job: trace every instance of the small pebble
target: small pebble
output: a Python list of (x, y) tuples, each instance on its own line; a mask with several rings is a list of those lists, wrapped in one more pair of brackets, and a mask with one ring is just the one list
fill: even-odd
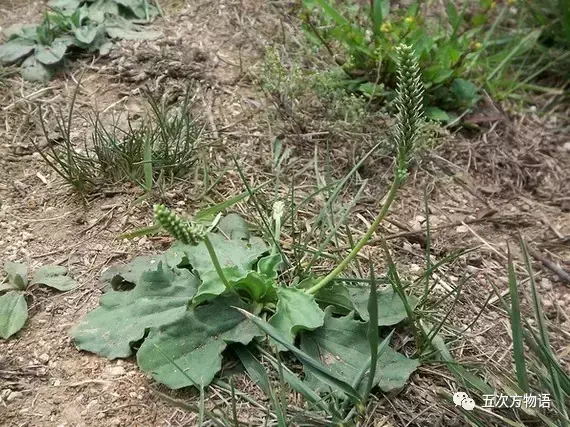
[(120, 366), (113, 366), (115, 367), (111, 367), (107, 368), (107, 371), (110, 375), (115, 376), (121, 376), (126, 374), (126, 371), (124, 367)]
[(552, 289), (552, 282), (547, 278), (543, 278), (540, 283), (540, 285), (542, 289), (547, 291)]
[(5, 401), (10, 402), (14, 401), (23, 397), (23, 393), (18, 391), (13, 391), (6, 397)]

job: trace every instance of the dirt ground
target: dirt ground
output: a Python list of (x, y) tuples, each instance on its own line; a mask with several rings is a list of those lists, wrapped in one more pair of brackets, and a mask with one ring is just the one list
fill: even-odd
[[(77, 61), (69, 72), (58, 76), (45, 86), (24, 83), (18, 75), (9, 76), (0, 88), (0, 260), (28, 262), (31, 270), (48, 263), (66, 265), (81, 286), (64, 294), (36, 288), (31, 291), (29, 319), (23, 330), (10, 340), (0, 341), (0, 425), (14, 426), (197, 426), (197, 415), (175, 408), (152, 393), (153, 382), (138, 370), (133, 360), (110, 361), (76, 350), (67, 332), (78, 319), (96, 306), (101, 292), (98, 278), (104, 267), (164, 248), (164, 239), (142, 238), (135, 241), (119, 240), (118, 234), (151, 223), (149, 203), (132, 206), (138, 189), (125, 187), (84, 204), (38, 156), (29, 140), (44, 144), (36, 106), (40, 104), (50, 120), (55, 109), (67, 106), (81, 74), (83, 79), (77, 102), (78, 111), (143, 111), (141, 91), (144, 87), (164, 99), (175, 98), (192, 82), (199, 95), (202, 111), (215, 145), (207, 160), (217, 167), (231, 166), (230, 152), (236, 153), (253, 186), (270, 176), (271, 143), (279, 134), (294, 153), (285, 167), (296, 172), (312, 162), (313, 149), (330, 142), (339, 174), (352, 166), (350, 151), (337, 135), (294, 134), (252, 77), (260, 66), (265, 46), (280, 37), (288, 6), (281, 2), (203, 0), (170, 5), (175, 11), (157, 22), (165, 37), (151, 42), (120, 42), (107, 58)], [(423, 192), (427, 186), (436, 258), (461, 248), (480, 246), (468, 258), (463, 268), (447, 271), (441, 282), (456, 285), (466, 271), (473, 275), (454, 315), (457, 331), (469, 326), (491, 291), (485, 278), (490, 278), (505, 291), (507, 242), (515, 249), (517, 232), (524, 236), (535, 251), (535, 271), (548, 317), (552, 320), (553, 347), (567, 368), (570, 361), (570, 285), (538, 260), (539, 256), (570, 271), (570, 107), (562, 105), (545, 117), (529, 111), (518, 114), (494, 104), (493, 118), (480, 121), (481, 130), (473, 135), (450, 134), (419, 163), (392, 209), (389, 226), (385, 230), (400, 265), (413, 276), (424, 262), (421, 234), (413, 231), (424, 227)], [(454, 407), (440, 403), (434, 391), (450, 387), (450, 378), (423, 366), (399, 395), (379, 399), (370, 419), (378, 426), (460, 426), (464, 421)], [(454, 344), (454, 355), (463, 362), (498, 366), (509, 360), (508, 319), (491, 308)], [(384, 176), (389, 165), (379, 161), (366, 177), (379, 183), (369, 188), (357, 207), (355, 223), (362, 233), (385, 189)], [(0, 0), (0, 28), (40, 19), (43, 3)], [(201, 190), (190, 185), (177, 187), (168, 193), (169, 201), (191, 212), (205, 203), (196, 199)], [(229, 174), (216, 189), (219, 200), (243, 192), (240, 180)], [(238, 409), (242, 422), (262, 426), (264, 414), (242, 403)], [(88, 130), (78, 118), (72, 130), (79, 140)], [(195, 398), (192, 392), (175, 392), (174, 398)], [(372, 244), (367, 253), (381, 258), (380, 249)], [(353, 137), (366, 147), (371, 135)], [(538, 108), (549, 100), (537, 99)], [(223, 402), (228, 395), (214, 396)], [(519, 257), (518, 271), (523, 272)]]

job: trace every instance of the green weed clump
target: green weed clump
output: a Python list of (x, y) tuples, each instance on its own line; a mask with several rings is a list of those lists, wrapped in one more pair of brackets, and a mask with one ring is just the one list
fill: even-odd
[(44, 149), (36, 148), (47, 164), (75, 190), (83, 195), (91, 194), (105, 188), (128, 182), (139, 186), (148, 192), (155, 186), (161, 188), (187, 176), (192, 171), (198, 160), (203, 128), (191, 111), (192, 101), (192, 91), (188, 89), (182, 103), (177, 106), (166, 106), (161, 104), (151, 96), (146, 96), (151, 108), (150, 114), (142, 117), (137, 124), (128, 117), (126, 126), (120, 126), (118, 119), (110, 124), (104, 124), (98, 114), (85, 119), (93, 128), (89, 142), (86, 138), (80, 147), (72, 137), (72, 122), (74, 115), (75, 93), (72, 100), (69, 114), (66, 118), (61, 111), (56, 116), (56, 131), (61, 137), (61, 143), (52, 144), (42, 119), (44, 134), (48, 144)]
[(545, 93), (553, 95), (563, 95), (570, 73), (570, 39), (569, 35), (570, 21), (570, 4), (565, 0), (548, 0), (539, 2), (525, 1), (513, 1), (503, 8), (497, 16), (486, 36), (487, 55), (480, 58), (480, 66), (484, 72), (479, 81), (495, 99), (506, 99), (521, 100), (527, 103), (534, 103), (534, 99), (529, 95)]
[(320, 69), (308, 70), (304, 68), (297, 62), (293, 60), (286, 67), (285, 63), (289, 60), (275, 45), (266, 49), (261, 75), (261, 82), (263, 90), (270, 95), (281, 110), (292, 120), (300, 120), (311, 123), (316, 117), (321, 118), (329, 129), (342, 125), (353, 129), (362, 126), (371, 115), (367, 110), (368, 99), (346, 90), (346, 76), (337, 69)]
[(366, 96), (385, 100), (393, 97), (397, 82), (397, 57), (396, 46), (403, 44), (411, 45), (418, 56), (426, 90), (425, 99), (428, 117), (437, 120), (450, 120), (445, 111), (453, 111), (471, 107), (479, 98), (477, 86), (470, 78), (474, 63), (484, 46), (481, 41), (484, 24), (473, 19), (467, 23), (466, 4), (461, 11), (450, 1), (446, 2), (446, 15), (439, 21), (426, 18), (422, 11), (421, 2), (414, 2), (407, 8), (391, 8), (389, 1), (377, 0), (368, 3), (354, 2), (349, 4), (324, 0), (304, 0), (305, 11), (302, 16), (307, 33), (314, 43), (324, 45), (345, 73), (345, 86)]
[(0, 46), (0, 66), (21, 62), (21, 74), (24, 79), (31, 81), (49, 81), (56, 72), (64, 67), (69, 56), (74, 52), (84, 51), (103, 54), (108, 53), (112, 46), (111, 39), (153, 39), (161, 34), (146, 28), (141, 23), (147, 23), (159, 14), (159, 8), (145, 0), (124, 1), (110, 0), (101, 1), (89, 0), (51, 0), (47, 3), (50, 8), (39, 25), (20, 25), (6, 30), (8, 41)]
[(67, 268), (59, 265), (46, 265), (39, 268), (34, 275), (31, 281), (28, 280), (28, 267), (25, 263), (11, 262), (4, 263), (4, 270), (7, 275), (0, 283), (0, 338), (7, 339), (18, 332), (25, 324), (28, 317), (28, 304), (27, 299), (32, 293), (32, 288), (42, 285), (61, 291), (68, 291), (73, 289), (77, 286), (77, 282), (67, 274), (68, 272)]
[[(286, 393), (285, 384), (303, 395), (310, 408), (327, 422), (337, 425), (350, 425), (364, 416), (372, 388), (377, 388), (386, 393), (401, 390), (420, 363), (390, 347), (394, 326), (407, 319), (418, 299), (392, 286), (379, 291), (372, 264), (368, 286), (353, 286), (338, 277), (353, 261), (387, 214), (399, 188), (405, 180), (409, 157), (420, 134), (423, 121), (422, 92), (418, 67), (411, 47), (403, 46), (399, 51), (398, 126), (393, 134), (398, 153), (391, 189), (373, 225), (349, 253), (340, 259), (336, 268), (324, 277), (296, 277), (290, 283), (282, 273), (289, 262), (281, 247), (280, 236), (286, 211), (284, 201), (276, 201), (270, 218), (265, 222), (271, 235), (270, 244), (251, 234), (245, 221), (235, 213), (221, 217), (221, 211), (239, 201), (240, 197), (198, 213), (192, 221), (161, 205), (155, 207), (156, 224), (177, 240), (165, 254), (134, 259), (128, 267), (111, 269), (103, 278), (112, 288), (101, 297), (99, 307), (85, 316), (71, 331), (78, 348), (111, 358), (132, 356), (137, 342), (136, 356), (139, 367), (158, 381), (174, 389), (193, 385), (202, 391), (212, 382), (221, 384), (215, 377), (221, 368), (222, 354), (227, 347), (232, 349), (250, 376), (270, 398), (271, 406), (279, 425), (295, 424), (283, 399), (275, 390), (261, 364), (262, 357), (276, 368), (281, 382), (280, 393)], [(290, 352), (303, 366), (305, 381), (281, 362), (281, 352)], [(124, 291), (123, 282), (134, 284)], [(338, 292), (339, 298), (331, 300), (330, 295)], [(203, 404), (198, 410), (204, 414)]]

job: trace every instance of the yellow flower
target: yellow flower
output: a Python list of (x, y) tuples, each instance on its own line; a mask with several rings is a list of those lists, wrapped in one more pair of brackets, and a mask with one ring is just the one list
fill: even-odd
[(496, 1), (493, 1), (493, 3), (492, 1), (489, 9), (492, 10), (496, 7), (497, 4)]
[(415, 18), (413, 16), (409, 16), (405, 18), (405, 21), (409, 24), (413, 24), (415, 22)]
[(392, 24), (389, 22), (384, 22), (381, 27), (381, 31), (385, 33), (388, 33), (392, 31)]
[(473, 49), (475, 50), (479, 50), (483, 48), (483, 44), (479, 42), (475, 42), (473, 45)]

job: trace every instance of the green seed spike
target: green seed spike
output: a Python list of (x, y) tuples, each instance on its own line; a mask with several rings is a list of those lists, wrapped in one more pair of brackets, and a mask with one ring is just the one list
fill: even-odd
[(402, 45), (397, 48), (398, 58), (397, 75), (398, 79), (397, 86), (395, 104), (397, 110), (395, 130), (393, 137), (397, 148), (398, 176), (401, 179), (406, 178), (408, 162), (419, 137), (421, 133), (424, 121), (423, 98), (424, 90), (420, 70), (417, 59), (413, 50), (410, 46)]
[(155, 221), (163, 227), (168, 233), (181, 242), (185, 244), (196, 245), (206, 237), (206, 230), (202, 225), (191, 222), (182, 218), (163, 205), (153, 205)]

